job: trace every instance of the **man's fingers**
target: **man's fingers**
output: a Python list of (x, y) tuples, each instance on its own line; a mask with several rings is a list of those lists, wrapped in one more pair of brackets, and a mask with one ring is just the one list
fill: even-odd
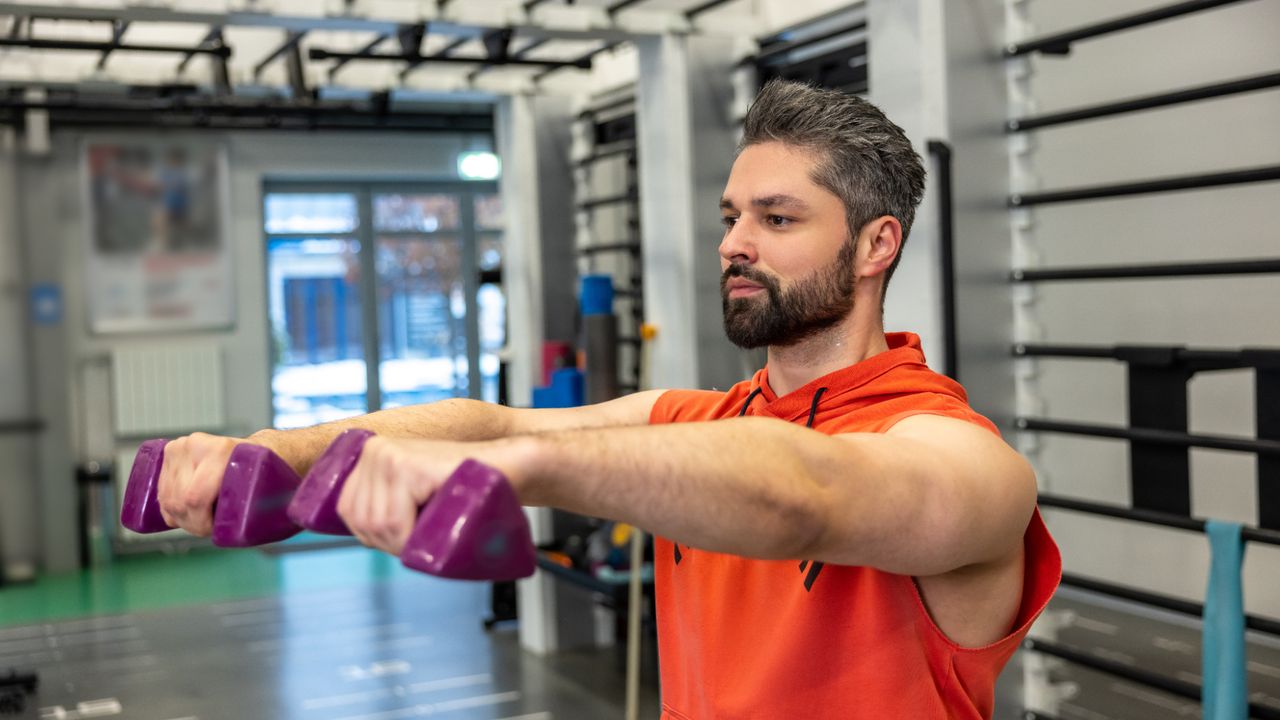
[(162, 516), (170, 526), (182, 528), (198, 536), (207, 536), (212, 533), (213, 507), (220, 489), (227, 462), (236, 443), (234, 439), (198, 433), (166, 443), (157, 494)]
[(338, 512), (356, 537), (365, 545), (398, 556), (412, 531), (418, 509), (406, 480), (396, 469), (405, 467), (396, 456), (404, 450), (377, 438), (371, 438), (366, 444), (358, 461), (347, 481), (338, 502)]

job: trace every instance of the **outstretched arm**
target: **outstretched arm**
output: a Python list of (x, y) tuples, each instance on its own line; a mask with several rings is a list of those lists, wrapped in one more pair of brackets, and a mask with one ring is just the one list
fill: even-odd
[(865, 565), (900, 574), (930, 576), (1008, 556), (1019, 544), (1035, 503), (1035, 479), (1026, 461), (993, 434), (961, 420), (925, 415), (903, 419), (888, 433), (829, 436), (772, 419), (749, 417), (699, 423), (560, 431), (483, 443), (370, 441), (343, 494), (338, 509), (363, 541), (398, 555), (412, 527), (415, 511), (463, 458), (474, 457), (506, 471), (522, 501), (630, 522), (658, 534), (698, 548), (760, 558), (802, 558), (849, 565)]
[(532, 433), (561, 431), (574, 428), (597, 428), (648, 423), (649, 414), (661, 391), (649, 391), (594, 405), (562, 409), (515, 409), (474, 400), (454, 399), (429, 404), (402, 407), (296, 430), (264, 430), (242, 439), (198, 433), (171, 441), (166, 447), (158, 491), (159, 505), (168, 524), (205, 537), (212, 531), (212, 507), (221, 486), (223, 474), (234, 446), (242, 442), (264, 445), (282, 457), (300, 476), (307, 472), (315, 460), (342, 431), (351, 428), (367, 428), (382, 437), (401, 439), (431, 439), (458, 442), (482, 441)]
[(387, 438), (462, 441), (484, 441), (519, 435), (565, 430), (646, 424), (653, 406), (663, 391), (655, 390), (637, 393), (599, 404), (561, 409), (534, 409), (512, 408), (482, 401), (458, 398), (427, 404), (399, 407), (305, 428), (289, 430), (262, 430), (249, 437), (249, 441), (268, 446), (283, 458), (302, 476), (315, 460), (341, 432), (353, 428), (362, 428)]

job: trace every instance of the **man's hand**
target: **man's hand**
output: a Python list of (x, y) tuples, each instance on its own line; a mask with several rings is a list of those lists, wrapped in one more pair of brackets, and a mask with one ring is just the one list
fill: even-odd
[(196, 536), (206, 537), (212, 534), (214, 504), (218, 496), (227, 464), (234, 448), (241, 443), (251, 443), (267, 447), (288, 460), (290, 456), (284, 452), (284, 434), (276, 431), (260, 431), (245, 439), (196, 433), (166, 443), (157, 493), (162, 516), (171, 527), (180, 528)]
[(163, 462), (157, 492), (162, 516), (171, 527), (181, 528), (196, 536), (209, 536), (212, 531), (212, 509), (219, 492), (227, 463), (234, 447), (246, 440), (196, 433), (172, 441), (165, 445)]
[(450, 475), (466, 459), (476, 459), (499, 469), (516, 485), (514, 474), (519, 466), (513, 453), (517, 444), (505, 441), (467, 442), (429, 440), (396, 440), (375, 436), (367, 440), (357, 463), (348, 477), (337, 505), (338, 513), (357, 538), (365, 545), (399, 556), (414, 527), (419, 511)]

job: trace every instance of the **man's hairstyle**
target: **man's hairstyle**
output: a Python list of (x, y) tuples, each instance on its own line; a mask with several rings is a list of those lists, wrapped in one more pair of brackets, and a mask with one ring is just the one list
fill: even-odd
[[(739, 152), (749, 146), (771, 141), (777, 141), (816, 152), (820, 159), (812, 174), (813, 181), (836, 195), (844, 204), (851, 242), (866, 224), (878, 217), (889, 215), (901, 222), (904, 246), (924, 190), (925, 172), (921, 159), (901, 128), (888, 119), (880, 109), (860, 97), (791, 81), (775, 79), (765, 84), (747, 113)], [(901, 248), (884, 276), (885, 288), (901, 260)]]

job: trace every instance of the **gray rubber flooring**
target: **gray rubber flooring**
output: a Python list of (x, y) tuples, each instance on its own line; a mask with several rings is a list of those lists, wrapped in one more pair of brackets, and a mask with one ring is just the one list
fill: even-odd
[[(623, 717), (624, 683), (619, 657), (615, 650), (593, 650), (540, 658), (521, 651), (514, 626), (485, 631), (481, 623), (489, 597), (486, 585), (454, 583), (422, 577), (297, 596), (274, 597), (0, 630), (0, 665), (38, 669), (42, 685), (27, 715), (48, 720), (118, 717), (130, 720), (392, 720), (427, 717), (455, 720), (565, 720)], [(642, 717), (657, 717), (657, 689), (650, 676), (643, 694)]]
[[(1049, 612), (1057, 614), (1057, 643), (1099, 658), (1142, 669), (1201, 685), (1201, 640), (1199, 624), (1194, 618), (1148, 608), (1071, 589), (1061, 589), (1050, 605)], [(1068, 685), (1066, 695), (1048, 715), (1064, 720), (1168, 720), (1172, 718), (1201, 718), (1201, 707), (1198, 702), (1056, 659), (1051, 661), (1051, 681)], [(1280, 638), (1256, 633), (1247, 633), (1247, 679), (1250, 701), (1280, 714)], [(1003, 679), (999, 718), (1019, 718), (1020, 683), (1017, 678), (1025, 652), (1020, 652)]]

